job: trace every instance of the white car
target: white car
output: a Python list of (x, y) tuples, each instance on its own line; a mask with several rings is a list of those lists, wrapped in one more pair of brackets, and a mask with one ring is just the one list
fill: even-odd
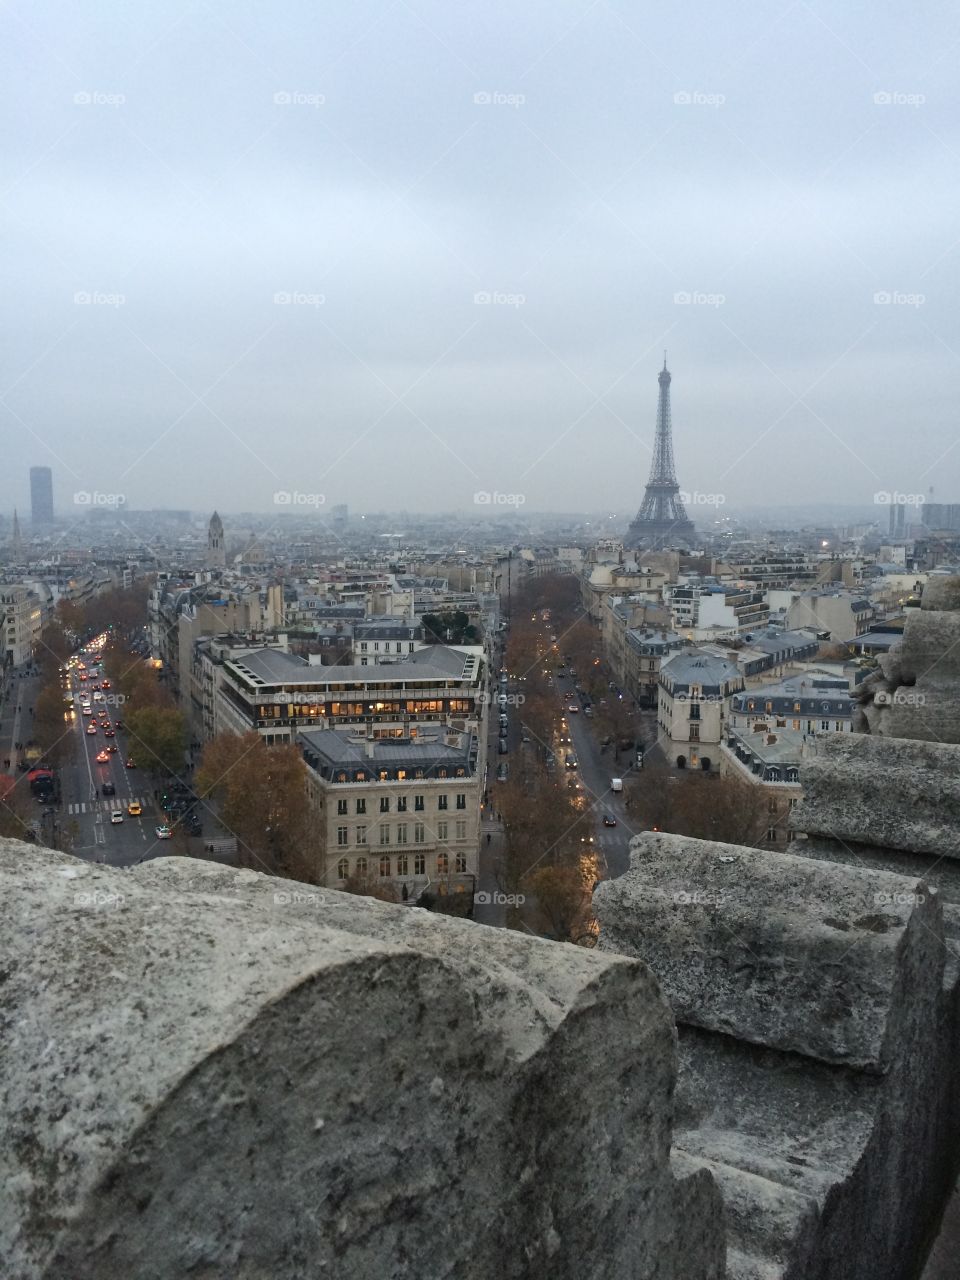
[(110, 821), (112, 825), (117, 825), (123, 823), (124, 820), (122, 811), (118, 811), (111, 812)]

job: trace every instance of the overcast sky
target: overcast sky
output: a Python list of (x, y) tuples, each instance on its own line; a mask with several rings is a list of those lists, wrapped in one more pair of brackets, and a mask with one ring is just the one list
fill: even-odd
[(724, 495), (727, 503), (870, 500), (889, 489), (960, 502), (960, 363), (957, 103), (960, 11), (955, 5), (641, 4), (618, 0), (353, 0), (349, 3), (13, 3), (4, 8), (4, 280), (0, 508), (28, 508), (28, 466), (52, 465), (58, 510), (72, 512), (74, 492), (122, 493), (129, 506), (272, 511), (277, 492), (364, 509), (469, 509), (477, 492), (523, 495), (528, 509), (636, 509), (648, 474), (662, 349), (670, 353), (676, 462), (683, 489)]

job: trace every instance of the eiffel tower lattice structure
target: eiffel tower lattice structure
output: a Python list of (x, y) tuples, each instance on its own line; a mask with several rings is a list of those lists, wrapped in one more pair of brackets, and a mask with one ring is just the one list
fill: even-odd
[(658, 376), (659, 390), (655, 445), (650, 474), (642, 504), (628, 531), (625, 542), (628, 547), (652, 550), (678, 546), (689, 547), (696, 543), (696, 530), (685, 509), (676, 477), (673, 453), (670, 402), (671, 375), (667, 368), (665, 355), (664, 366)]

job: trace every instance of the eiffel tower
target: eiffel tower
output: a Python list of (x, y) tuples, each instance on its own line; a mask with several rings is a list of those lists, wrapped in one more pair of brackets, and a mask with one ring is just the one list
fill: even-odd
[(671, 373), (667, 370), (665, 353), (664, 366), (658, 376), (659, 390), (655, 445), (650, 474), (642, 504), (628, 531), (625, 546), (652, 550), (675, 546), (688, 547), (696, 541), (696, 531), (685, 511), (675, 473), (670, 408), (670, 393)]

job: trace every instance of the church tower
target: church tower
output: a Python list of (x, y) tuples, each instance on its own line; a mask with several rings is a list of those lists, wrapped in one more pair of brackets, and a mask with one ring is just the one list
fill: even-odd
[(226, 564), (223, 523), (216, 510), (210, 520), (208, 530), (208, 544), (206, 562), (206, 567), (210, 569), (224, 569)]

